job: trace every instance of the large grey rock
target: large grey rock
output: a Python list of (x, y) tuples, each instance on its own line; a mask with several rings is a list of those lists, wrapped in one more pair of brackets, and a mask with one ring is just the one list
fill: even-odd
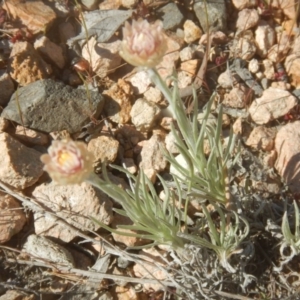
[(183, 22), (184, 18), (183, 14), (180, 11), (175, 3), (170, 3), (164, 6), (160, 9), (158, 11), (159, 14), (162, 14), (163, 28), (166, 30), (170, 30), (175, 28), (179, 26)]
[(14, 93), (9, 102), (7, 107), (3, 111), (1, 116), (29, 128), (47, 132), (66, 130), (71, 134), (80, 130), (82, 126), (88, 122), (91, 116), (96, 117), (101, 113), (104, 105), (104, 98), (98, 92), (90, 91), (88, 95), (85, 89), (74, 89), (60, 82), (57, 82), (51, 79), (37, 81), (19, 89)]
[[(223, 0), (209, 0), (205, 1), (199, 1), (194, 4), (194, 10), (202, 28), (206, 34), (209, 28), (210, 32), (215, 31), (226, 31), (227, 27), (226, 22), (227, 22), (226, 17), (227, 16), (226, 11), (225, 1)], [(207, 17), (208, 19), (208, 25), (207, 22)]]

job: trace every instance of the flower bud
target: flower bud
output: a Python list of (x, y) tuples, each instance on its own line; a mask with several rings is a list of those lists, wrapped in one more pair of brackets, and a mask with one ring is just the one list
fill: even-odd
[(120, 54), (123, 59), (134, 66), (139, 66), (152, 68), (153, 67), (160, 63), (165, 53), (167, 48), (165, 36), (163, 30), (162, 22), (158, 20), (153, 24), (149, 24), (147, 20), (140, 19), (137, 21), (133, 20), (132, 26), (127, 21), (123, 30), (123, 41), (122, 41)]
[(69, 140), (58, 140), (52, 142), (52, 144), (48, 150), (48, 154), (41, 155), (41, 160), (45, 165), (43, 170), (47, 171), (52, 179), (53, 180), (61, 184), (75, 184), (83, 182), (93, 171), (93, 164), (94, 158), (92, 154), (88, 152), (86, 145), (82, 142), (76, 142)]

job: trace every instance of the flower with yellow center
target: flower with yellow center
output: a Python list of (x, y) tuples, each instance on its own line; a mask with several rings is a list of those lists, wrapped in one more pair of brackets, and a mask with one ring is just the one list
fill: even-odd
[(166, 40), (163, 30), (162, 22), (158, 20), (153, 24), (149, 24), (147, 20), (140, 19), (137, 21), (133, 21), (131, 26), (127, 21), (123, 30), (123, 41), (122, 41), (120, 54), (123, 59), (134, 66), (138, 66), (152, 68), (160, 63), (167, 49)]
[(69, 140), (59, 140), (51, 142), (52, 144), (48, 150), (48, 154), (41, 155), (41, 160), (45, 165), (44, 170), (48, 172), (51, 178), (55, 181), (61, 184), (73, 184), (80, 183), (87, 179), (93, 171), (93, 166), (94, 158), (92, 154), (88, 152), (86, 145), (82, 142), (76, 142)]

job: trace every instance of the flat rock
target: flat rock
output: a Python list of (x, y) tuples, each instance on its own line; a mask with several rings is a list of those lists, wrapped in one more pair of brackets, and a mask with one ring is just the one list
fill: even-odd
[(70, 46), (74, 45), (74, 43), (81, 40), (85, 41), (92, 36), (97, 36), (97, 41), (101, 43), (107, 42), (114, 35), (118, 29), (132, 14), (132, 10), (91, 10), (93, 11), (83, 12), (80, 17), (84, 21), (79, 23), (81, 23), (80, 33), (75, 37), (68, 40), (67, 44)]
[(139, 98), (141, 99), (137, 99), (132, 107), (130, 114), (132, 122), (136, 127), (138, 130), (143, 131), (149, 131), (153, 128), (156, 123), (157, 118), (158, 119), (160, 111), (161, 111), (159, 107), (155, 104), (146, 100), (147, 99)]
[(183, 15), (178, 8), (176, 4), (172, 2), (164, 6), (157, 11), (158, 14), (163, 16), (161, 18), (163, 25), (164, 30), (170, 30), (180, 26), (181, 22), (184, 20), (184, 16)]
[(196, 59), (192, 59), (194, 60), (185, 61), (180, 64), (180, 71), (178, 71), (178, 87), (180, 88), (184, 88), (192, 84), (192, 82), (196, 75), (200, 61), (201, 60)]
[(33, 234), (28, 236), (27, 240), (23, 246), (22, 250), (31, 255), (36, 259), (45, 260), (49, 262), (55, 263), (66, 266), (70, 267), (74, 267), (74, 260), (71, 254), (65, 248), (49, 239), (45, 237)]
[(194, 50), (190, 47), (189, 46), (184, 48), (180, 51), (180, 58), (181, 62), (182, 62), (193, 59), (195, 55), (195, 50)]
[[(38, 203), (56, 213), (54, 214), (66, 221), (77, 228), (84, 231), (95, 231), (101, 227), (88, 217), (92, 217), (108, 225), (112, 219), (112, 204), (107, 195), (103, 193), (99, 190), (86, 183), (62, 186), (52, 182), (48, 184), (42, 184), (34, 189), (33, 195)], [(66, 242), (70, 241), (77, 236), (76, 232), (71, 230), (67, 227), (58, 223), (56, 219), (48, 217), (40, 213), (34, 213), (34, 225), (36, 233), (49, 236), (60, 239)]]
[(90, 99), (87, 96), (87, 92), (83, 89), (74, 89), (60, 82), (57, 82), (51, 79), (37, 81), (19, 89), (12, 97), (8, 105), (3, 111), (1, 116), (31, 129), (35, 129), (49, 133), (55, 131), (59, 131), (66, 130), (72, 133), (80, 131), (81, 127), (90, 120), (90, 116), (97, 117), (102, 111), (104, 104), (104, 98), (97, 92), (89, 91)]
[(100, 135), (96, 137), (91, 139), (88, 144), (88, 151), (94, 154), (95, 159), (95, 163), (98, 164), (106, 161), (110, 163), (114, 162), (117, 156), (119, 147), (119, 143), (117, 140), (110, 136), (102, 135)]
[(225, 94), (223, 102), (223, 105), (234, 108), (245, 108), (247, 101), (247, 96), (249, 97), (250, 90), (243, 84), (236, 84), (230, 91), (229, 93)]
[(236, 26), (239, 32), (240, 31), (244, 31), (254, 27), (258, 24), (259, 18), (259, 16), (257, 10), (253, 9), (244, 9), (238, 13), (238, 18), (236, 22)]
[(234, 134), (238, 135), (242, 134), (243, 130), (243, 119), (240, 117), (236, 119), (232, 127), (233, 131)]
[(264, 91), (262, 97), (256, 99), (251, 105), (249, 109), (249, 112), (253, 121), (258, 124), (265, 124), (272, 120), (276, 119), (283, 116), (288, 113), (291, 109), (297, 105), (297, 101), (296, 97), (289, 92), (281, 89), (271, 87)]
[(37, 151), (33, 149), (27, 147), (22, 144), (18, 141), (12, 138), (9, 134), (5, 133), (0, 133), (0, 149), (1, 153), (0, 164), (0, 180), (5, 183), (18, 189), (23, 189), (32, 185), (39, 179), (43, 172), (43, 165), (39, 158), (41, 154)]
[(179, 153), (178, 146), (177, 148), (175, 137), (172, 131), (170, 131), (166, 136), (165, 140), (166, 148), (171, 154), (177, 154)]
[(127, 79), (131, 84), (132, 85), (134, 94), (138, 94), (136, 95), (142, 94), (148, 89), (152, 82), (151, 81), (146, 71), (138, 71)]
[(276, 38), (275, 30), (268, 23), (264, 22), (260, 22), (257, 27), (255, 31), (255, 40), (257, 49), (257, 53), (260, 57), (265, 58), (270, 48), (274, 45)]
[(297, 89), (299, 89), (300, 87), (300, 58), (299, 54), (292, 54), (288, 56), (287, 55), (285, 62), (285, 68), (287, 73), (291, 79), (291, 84)]
[[(221, 0), (216, 1), (212, 0), (208, 0), (210, 1), (200, 1), (195, 3), (193, 7), (194, 10), (202, 28), (205, 33), (209, 30), (210, 32), (215, 31), (226, 31), (227, 29), (226, 22), (227, 24), (227, 17), (225, 1)], [(207, 16), (208, 18), (208, 25), (207, 22)], [(207, 15), (205, 12), (207, 9)]]
[(298, 17), (297, 16), (298, 11), (297, 8), (298, 2), (295, 0), (278, 0), (274, 1), (271, 1), (270, 4), (271, 7), (282, 11), (287, 18), (293, 20)]
[[(263, 163), (265, 167), (269, 169), (270, 168), (274, 168), (275, 162), (277, 158), (277, 153), (275, 149), (267, 153), (266, 154), (263, 159)], [(275, 146), (275, 143), (274, 144)]]
[(92, 69), (94, 73), (98, 75), (101, 78), (105, 78), (109, 74), (113, 72), (121, 65), (122, 59), (119, 54), (119, 50), (121, 42), (120, 40), (110, 43), (98, 43), (95, 37), (91, 37), (82, 50), (82, 56), (89, 62)]
[(53, 63), (58, 67), (61, 69), (64, 68), (65, 64), (65, 59), (63, 55), (63, 51), (61, 47), (53, 42), (47, 37), (43, 36), (36, 40), (34, 44), (34, 48), (44, 55), (46, 57)]
[(184, 39), (187, 44), (188, 42), (188, 44), (193, 42), (199, 40), (202, 34), (202, 31), (194, 22), (190, 20), (186, 20), (183, 26), (184, 30)]
[(257, 59), (254, 58), (250, 60), (248, 65), (248, 69), (250, 72), (255, 74), (255, 73), (259, 72), (260, 68), (260, 65)]
[(3, 106), (4, 106), (9, 102), (10, 98), (14, 92), (15, 88), (14, 89), (14, 84), (10, 76), (6, 71), (2, 70), (0, 70), (0, 105)]
[(287, 32), (288, 32), (294, 37), (298, 35), (299, 33), (298, 25), (296, 24), (294, 20), (286, 20), (282, 23), (283, 29)]
[(273, 45), (269, 50), (267, 56), (267, 58), (271, 60), (272, 62), (277, 63), (283, 60), (286, 56), (290, 49), (291, 44), (290, 39), (290, 35), (284, 31), (278, 34), (277, 37), (278, 44)]
[(268, 59), (275, 63), (276, 63), (279, 61), (283, 60), (283, 58), (287, 55), (289, 48), (289, 46), (281, 44), (274, 44), (269, 50), (267, 56)]
[(148, 140), (143, 142), (143, 147), (141, 153), (141, 160), (140, 167), (149, 179), (153, 182), (155, 182), (157, 173), (163, 171), (167, 165), (167, 161), (165, 157), (162, 152), (161, 147), (165, 146), (164, 140), (165, 138), (164, 134), (156, 133)]
[(158, 103), (162, 102), (163, 98), (161, 91), (158, 88), (154, 87), (150, 87), (144, 94), (145, 99), (156, 104), (160, 104)]
[(39, 54), (30, 43), (25, 41), (15, 43), (13, 47), (11, 52), (10, 57), (8, 64), (8, 71), (11, 77), (18, 82), (21, 86), (25, 86), (38, 80), (43, 79), (49, 78), (52, 72), (52, 67), (43, 60)]
[(264, 126), (256, 126), (252, 131), (245, 144), (257, 150), (271, 151), (274, 147), (274, 141), (276, 134), (276, 130), (272, 129), (273, 128), (268, 128)]
[(176, 65), (178, 60), (179, 60), (180, 49), (181, 47), (179, 42), (173, 38), (169, 37), (166, 36), (166, 38), (167, 48), (166, 53), (163, 57), (163, 59), (157, 67), (158, 72), (161, 77), (166, 80), (167, 80), (167, 84), (170, 83), (170, 79), (168, 82), (167, 78), (172, 75), (173, 75), (174, 69), (176, 69)]
[(300, 121), (295, 121), (295, 122), (284, 125), (278, 132), (276, 136), (275, 143), (275, 149), (277, 152), (277, 159), (275, 165), (276, 169), (290, 189), (294, 193), (300, 193), (300, 129)]
[(0, 244), (4, 243), (10, 240), (13, 235), (17, 233), (22, 229), (26, 222), (26, 216), (22, 208), (22, 207), (16, 199), (9, 195), (1, 192), (0, 195)]
[(252, 34), (250, 35), (242, 35), (244, 36), (238, 39), (237, 45), (235, 50), (239, 57), (245, 60), (250, 60), (255, 54), (257, 49), (256, 48), (255, 42)]
[(262, 70), (265, 77), (270, 80), (274, 80), (275, 72), (274, 66), (272, 61), (268, 59), (264, 59), (262, 62)]
[(31, 32), (35, 34), (42, 31), (47, 31), (47, 30), (55, 19), (56, 15), (52, 8), (48, 6), (42, 1), (34, 1), (12, 0), (6, 0), (5, 3), (5, 7), (8, 11), (10, 16), (14, 19), (20, 20)]
[(239, 77), (232, 72), (228, 69), (227, 70), (219, 75), (218, 80), (218, 84), (222, 87), (227, 89), (228, 88), (232, 88), (238, 81)]

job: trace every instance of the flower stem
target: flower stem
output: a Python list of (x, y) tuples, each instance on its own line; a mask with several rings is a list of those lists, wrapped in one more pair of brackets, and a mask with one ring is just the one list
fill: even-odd
[(167, 100), (169, 104), (169, 108), (171, 112), (173, 118), (176, 118), (176, 99), (173, 99), (172, 94), (170, 90), (167, 86), (166, 84), (158, 73), (156, 69), (154, 68), (148, 68), (147, 71), (148, 75), (153, 83), (158, 87), (163, 94)]

